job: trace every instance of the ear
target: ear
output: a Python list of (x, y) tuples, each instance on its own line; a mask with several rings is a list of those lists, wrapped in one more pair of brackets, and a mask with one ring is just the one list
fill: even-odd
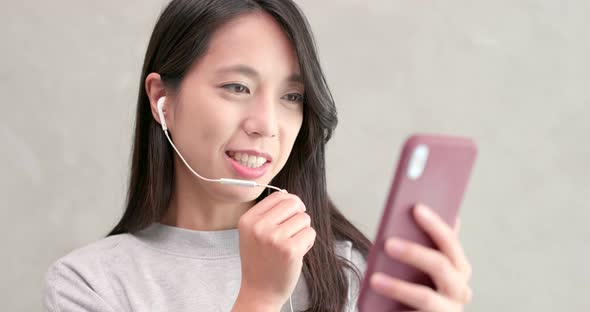
[[(152, 72), (146, 78), (145, 83), (145, 87), (147, 95), (149, 99), (151, 111), (153, 118), (161, 125), (162, 123), (160, 119), (157, 107), (157, 103), (158, 99), (166, 95), (166, 91), (164, 87), (163, 83), (159, 74)], [(166, 119), (168, 109), (167, 104), (169, 100), (167, 96), (167, 103), (165, 104), (163, 110)]]

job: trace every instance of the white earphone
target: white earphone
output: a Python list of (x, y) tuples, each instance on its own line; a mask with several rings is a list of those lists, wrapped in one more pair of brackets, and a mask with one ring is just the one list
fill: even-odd
[(157, 102), (157, 108), (161, 125), (163, 130), (166, 131), (167, 131), (167, 126), (163, 111), (163, 107), (165, 102), (166, 97), (164, 96), (162, 97), (160, 97)]
[[(211, 182), (215, 182), (228, 185), (234, 185), (250, 187), (263, 187), (273, 189), (282, 192), (287, 192), (275, 186), (260, 184), (254, 181), (234, 179), (223, 178), (217, 179), (211, 179), (203, 177), (193, 170), (191, 166), (187, 162), (176, 147), (172, 141), (168, 133), (168, 130), (163, 110), (164, 105), (166, 98), (165, 96), (158, 98), (157, 104), (157, 108), (161, 125), (164, 132), (168, 140), (178, 155), (190, 171), (195, 175), (201, 179), (207, 181)], [(290, 295), (289, 302), (291, 311), (293, 311), (292, 299)]]

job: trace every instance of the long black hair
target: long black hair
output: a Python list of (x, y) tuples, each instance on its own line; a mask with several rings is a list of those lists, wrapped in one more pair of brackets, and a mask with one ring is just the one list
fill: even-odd
[[(342, 311), (346, 302), (349, 283), (345, 274), (346, 268), (358, 273), (349, 262), (335, 254), (334, 245), (337, 240), (347, 240), (352, 242), (353, 247), (366, 256), (371, 245), (367, 237), (345, 218), (328, 197), (326, 183), (325, 160), (325, 145), (332, 135), (337, 123), (336, 108), (318, 59), (315, 42), (308, 23), (299, 7), (290, 0), (173, 0), (162, 12), (155, 26), (148, 46), (140, 79), (130, 178), (125, 211), (121, 219), (109, 234), (134, 233), (161, 219), (165, 213), (173, 191), (174, 169), (173, 152), (159, 125), (152, 116), (144, 82), (149, 73), (158, 72), (167, 90), (177, 90), (190, 68), (205, 52), (212, 35), (221, 25), (242, 14), (261, 12), (268, 14), (282, 27), (295, 50), (304, 81), (304, 103), (303, 122), (287, 162), (271, 183), (299, 196), (305, 204), (312, 220), (311, 225), (317, 233), (315, 245), (304, 257), (303, 275), (308, 285), (310, 301), (309, 311)], [(267, 196), (263, 191), (258, 200)]]

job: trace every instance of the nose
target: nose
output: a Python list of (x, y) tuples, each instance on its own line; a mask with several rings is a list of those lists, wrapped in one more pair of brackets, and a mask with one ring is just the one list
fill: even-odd
[(248, 106), (246, 118), (243, 125), (244, 129), (248, 135), (257, 135), (263, 137), (275, 137), (278, 131), (276, 111), (276, 101), (273, 96), (260, 94), (259, 96), (253, 99), (252, 103)]

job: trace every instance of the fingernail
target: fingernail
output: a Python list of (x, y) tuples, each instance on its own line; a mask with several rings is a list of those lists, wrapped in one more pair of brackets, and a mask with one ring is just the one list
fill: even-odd
[(370, 282), (373, 288), (382, 288), (387, 287), (388, 283), (387, 277), (382, 273), (374, 273), (371, 277)]
[(385, 246), (388, 251), (394, 254), (399, 254), (403, 252), (406, 248), (406, 243), (400, 240), (395, 238), (391, 238), (386, 242), (386, 246)]
[(420, 204), (416, 206), (417, 212), (419, 216), (420, 217), (426, 219), (430, 218), (432, 215), (430, 208), (422, 204)]

